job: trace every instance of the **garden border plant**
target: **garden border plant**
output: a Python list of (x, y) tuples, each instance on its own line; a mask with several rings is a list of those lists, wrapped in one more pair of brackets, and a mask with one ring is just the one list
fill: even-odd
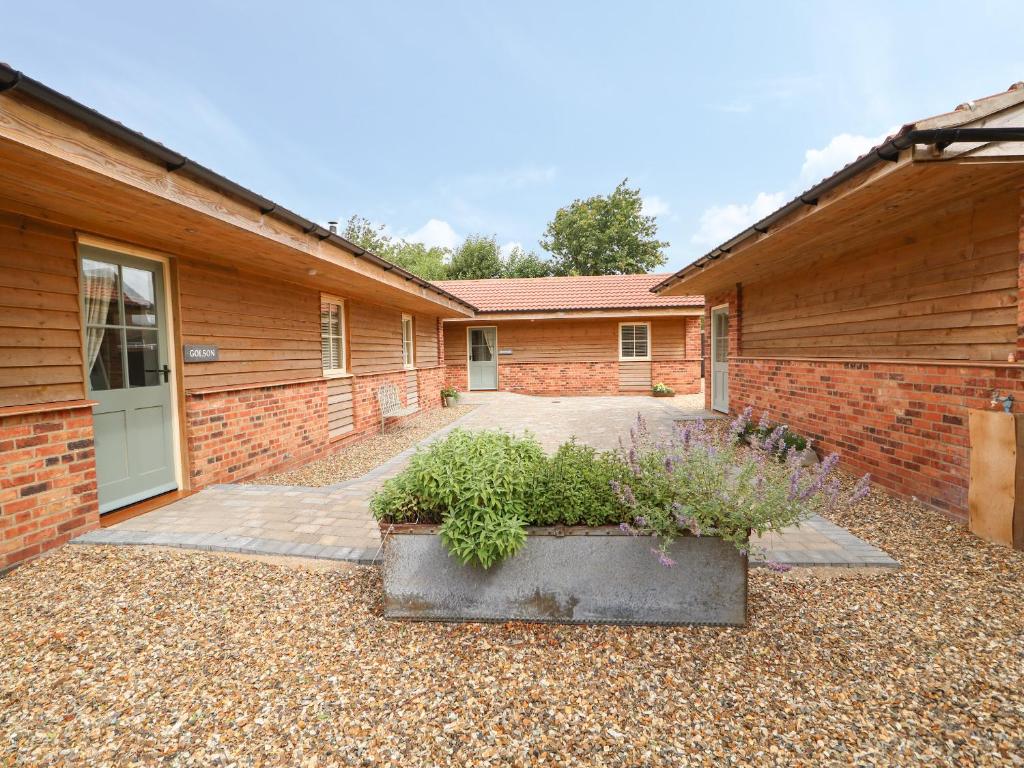
[[(809, 446), (803, 438), (788, 441), (785, 427), (768, 428), (766, 419), (751, 430), (751, 409), (746, 408), (722, 435), (698, 420), (677, 427), (666, 441), (655, 441), (639, 415), (628, 440), (616, 451), (600, 452), (570, 439), (548, 458), (533, 435), (518, 437), (503, 432), (454, 430), (449, 436), (414, 454), (406, 470), (386, 482), (371, 501), (371, 511), (382, 525), (425, 523), (438, 524), (442, 543), (463, 564), (488, 568), (522, 549), (529, 526), (618, 526), (623, 532), (652, 538), (651, 552), (668, 568), (675, 564), (669, 554), (670, 544), (681, 536), (713, 536), (728, 541), (743, 554), (749, 553), (751, 535), (783, 530), (839, 503), (839, 483), (834, 473), (840, 457), (833, 453), (812, 470), (803, 466), (803, 452)], [(868, 492), (868, 475), (856, 485), (853, 501)]]

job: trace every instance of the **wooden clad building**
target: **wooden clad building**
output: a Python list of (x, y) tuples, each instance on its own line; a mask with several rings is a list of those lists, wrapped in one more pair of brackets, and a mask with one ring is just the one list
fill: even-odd
[(441, 320), (472, 316), (472, 305), (382, 260), (309, 221), (0, 64), (0, 571), (97, 526), (100, 514), (159, 494), (250, 477), (278, 466), (307, 460), (379, 428), (378, 388), (394, 385), (404, 406), (439, 407), (444, 368)]
[(573, 395), (647, 394), (655, 383), (664, 383), (680, 393), (700, 392), (700, 327), (703, 299), (699, 296), (658, 297), (649, 290), (666, 275), (622, 275), (447, 281), (437, 284), (475, 305), (478, 311), (471, 320), (451, 319), (444, 322), (444, 342), (448, 385), (459, 390), (501, 390), (528, 394)]
[(815, 438), (825, 450), (838, 450), (856, 471), (869, 472), (885, 487), (957, 515), (966, 514), (969, 473), (968, 411), (990, 407), (994, 396), (1013, 395), (1018, 413), (1024, 394), (1024, 150), (1024, 82), (1006, 92), (961, 105), (955, 111), (907, 125), (869, 153), (655, 287), (659, 295), (706, 294), (707, 406), (730, 413), (749, 405)]

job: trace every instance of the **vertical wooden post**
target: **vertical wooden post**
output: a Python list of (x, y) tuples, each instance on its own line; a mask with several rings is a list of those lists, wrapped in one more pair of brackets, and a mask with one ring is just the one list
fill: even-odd
[(970, 530), (988, 541), (1024, 550), (1024, 415), (973, 409), (969, 413), (971, 464), (969, 499)]

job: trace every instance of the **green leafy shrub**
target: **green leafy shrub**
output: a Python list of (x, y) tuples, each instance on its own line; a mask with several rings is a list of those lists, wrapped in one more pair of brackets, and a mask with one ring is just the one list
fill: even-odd
[(595, 526), (615, 524), (629, 520), (624, 515), (626, 511), (612, 491), (613, 482), (624, 478), (624, 464), (615, 454), (597, 451), (591, 447), (580, 444), (573, 439), (561, 446), (554, 455), (544, 463), (534, 480), (531, 497), (527, 509), (527, 524), (545, 526), (562, 524)]
[(453, 388), (446, 387), (441, 390), (441, 396), (444, 398), (452, 398), (457, 399), (459, 395), (458, 391)]
[(387, 481), (371, 501), (371, 510), (378, 520), (395, 523), (410, 522), (441, 523), (440, 535), (449, 552), (465, 564), (477, 564), (486, 568), (517, 551), (525, 543), (526, 507), (536, 477), (546, 460), (540, 445), (533, 436), (517, 437), (503, 432), (455, 430), (444, 439), (414, 454), (406, 470)]
[(662, 382), (658, 382), (652, 387), (652, 391), (656, 393), (663, 394), (674, 394), (674, 389)]

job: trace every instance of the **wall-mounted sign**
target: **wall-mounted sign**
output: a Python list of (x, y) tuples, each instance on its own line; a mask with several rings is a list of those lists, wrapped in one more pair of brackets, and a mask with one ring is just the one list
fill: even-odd
[(512, 355), (514, 350), (510, 349), (502, 349), (498, 351), (499, 356), (500, 355)]
[(210, 344), (185, 344), (183, 347), (183, 358), (185, 363), (194, 362), (213, 362), (219, 360), (219, 346)]

